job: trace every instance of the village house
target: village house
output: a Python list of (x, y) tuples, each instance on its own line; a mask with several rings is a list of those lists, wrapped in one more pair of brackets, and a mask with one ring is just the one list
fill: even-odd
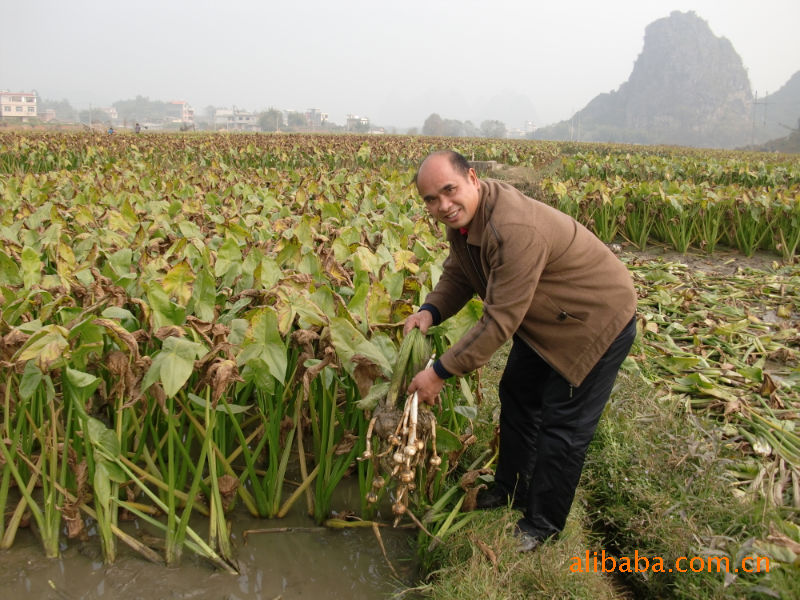
[(214, 110), (213, 125), (214, 130), (239, 131), (260, 131), (258, 120), (260, 115), (250, 112), (234, 108), (232, 109), (218, 109)]
[(0, 91), (0, 119), (4, 120), (9, 119), (15, 119), (23, 121), (37, 117), (37, 96), (35, 93)]

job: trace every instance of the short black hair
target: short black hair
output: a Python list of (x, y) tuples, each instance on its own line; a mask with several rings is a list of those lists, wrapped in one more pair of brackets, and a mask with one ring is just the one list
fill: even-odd
[(413, 181), (416, 186), (420, 168), (429, 157), (436, 156), (447, 156), (453, 168), (459, 173), (466, 178), (468, 175), (471, 168), (472, 168), (468, 160), (461, 154), (453, 150), (450, 149), (446, 150), (442, 150), (431, 153), (423, 160), (415, 173)]

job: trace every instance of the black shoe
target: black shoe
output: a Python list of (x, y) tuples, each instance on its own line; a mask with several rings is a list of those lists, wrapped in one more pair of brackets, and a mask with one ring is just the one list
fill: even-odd
[(517, 523), (514, 528), (513, 536), (517, 541), (517, 546), (516, 550), (521, 553), (534, 551), (542, 544), (544, 540), (526, 531)]
[(508, 494), (497, 485), (488, 489), (483, 489), (478, 492), (475, 506), (477, 510), (484, 510), (510, 506), (510, 498)]
[(510, 494), (506, 493), (501, 486), (496, 485), (489, 489), (483, 489), (479, 491), (476, 500), (476, 510), (483, 510), (511, 506), (516, 509), (524, 510), (526, 504), (515, 494), (513, 502)]

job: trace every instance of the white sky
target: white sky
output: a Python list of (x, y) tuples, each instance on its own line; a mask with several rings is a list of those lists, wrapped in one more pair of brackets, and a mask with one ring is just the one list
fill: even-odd
[[(513, 95), (538, 126), (570, 117), (598, 94), (617, 89), (629, 76), (642, 47), (646, 25), (677, 10), (693, 10), (708, 23), (714, 35), (730, 39), (759, 95), (778, 90), (800, 67), (800, 0), (551, 0), (544, 2), (517, 0), (407, 0), (390, 3), (360, 0), (300, 0), (296, 2), (265, 0), (131, 0), (0, 0), (0, 90), (37, 91), (44, 99), (67, 100), (80, 110), (142, 95), (154, 100), (186, 99), (201, 113), (207, 105), (263, 110), (270, 106), (286, 109), (321, 108), (334, 122), (343, 123), (347, 112), (367, 116), (376, 124), (419, 128), (430, 113), (460, 120), (498, 118), (499, 95)], [(510, 128), (524, 124), (507, 122)]]

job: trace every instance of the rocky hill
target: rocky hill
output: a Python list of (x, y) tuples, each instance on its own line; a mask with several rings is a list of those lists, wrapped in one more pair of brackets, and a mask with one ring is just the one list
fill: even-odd
[(790, 131), (800, 129), (800, 71), (798, 71), (791, 77), (787, 83), (776, 92), (765, 97), (755, 98), (756, 106), (752, 125), (756, 143), (765, 139), (782, 138), (788, 135)]
[(629, 79), (614, 92), (599, 95), (571, 119), (539, 130), (535, 135), (537, 139), (574, 140), (719, 147), (737, 147), (753, 142), (753, 97), (748, 77), (741, 60), (729, 40), (715, 36), (705, 21), (692, 12), (675, 12), (652, 23), (646, 29), (643, 49), (636, 61)]

